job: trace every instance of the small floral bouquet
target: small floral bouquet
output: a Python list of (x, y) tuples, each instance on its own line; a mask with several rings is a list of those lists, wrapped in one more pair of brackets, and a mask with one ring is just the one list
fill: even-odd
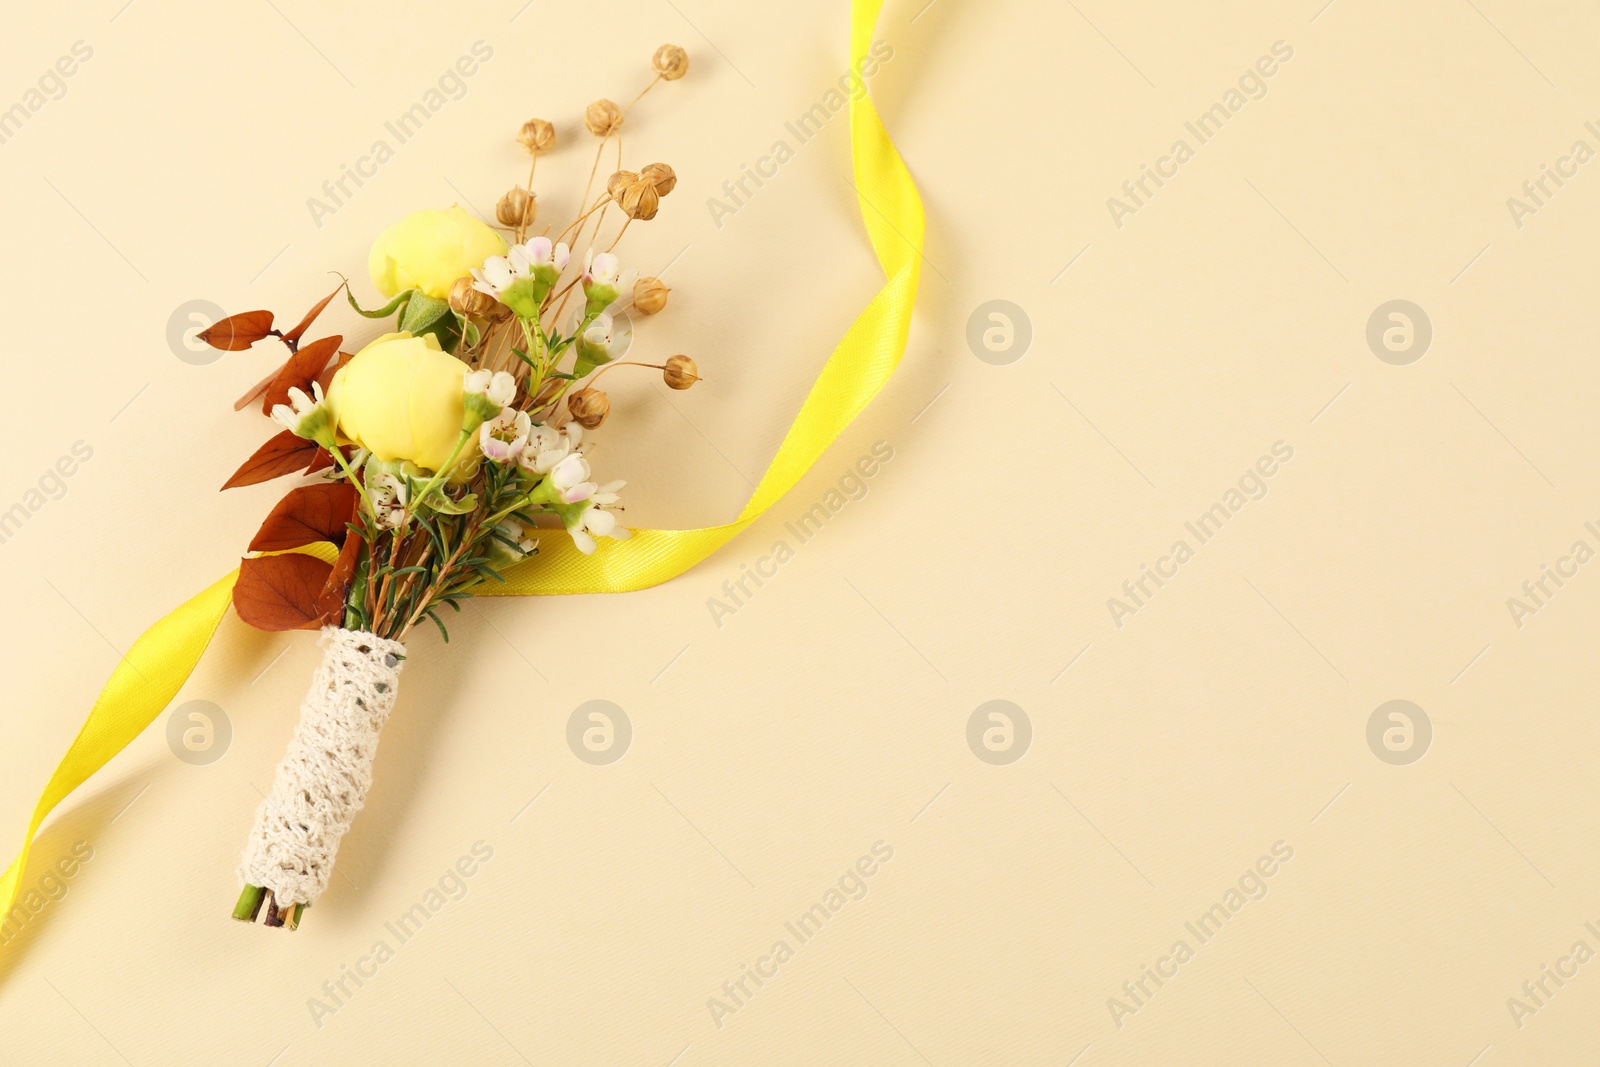
[[(628, 538), (617, 517), (620, 481), (598, 482), (591, 472), (586, 435), (606, 422), (610, 403), (595, 381), (616, 365), (654, 367), (675, 390), (699, 381), (694, 360), (677, 354), (659, 363), (624, 360), (633, 342), (633, 318), (661, 312), (669, 290), (659, 281), (622, 268), (614, 251), (632, 221), (650, 221), (677, 182), (673, 169), (662, 162), (611, 174), (602, 192), (592, 188), (609, 141), (621, 163), (620, 129), (630, 108), (659, 82), (681, 79), (689, 64), (683, 49), (666, 44), (653, 57), (654, 78), (627, 108), (602, 99), (587, 106), (584, 123), (600, 144), (574, 218), (555, 234), (534, 231), (538, 214), (533, 179), (539, 157), (555, 147), (555, 128), (540, 118), (524, 123), (516, 138), (532, 158), (527, 181), (500, 197), (492, 226), (460, 207), (416, 212), (384, 230), (370, 249), (371, 282), (389, 303), (366, 311), (344, 282), (286, 333), (265, 310), (219, 320), (200, 336), (219, 350), (239, 351), (272, 337), (288, 350), (288, 359), (239, 401), (239, 409), (256, 402), (282, 428), (244, 463), (223, 488), (310, 474), (275, 506), (250, 544), (232, 597), (240, 619), (263, 630), (321, 629), (323, 651), (288, 752), (257, 815), (240, 867), (244, 886), (233, 917), (292, 929), (328, 884), (338, 847), (367, 796), (380, 731), (394, 705), (407, 637), (425, 619), (449, 638), (442, 614), (538, 551), (543, 528), (562, 528), (581, 552), (593, 553), (599, 538)], [(395, 329), (347, 355), (339, 335), (305, 342), (307, 329), (341, 290), (366, 318), (396, 318)]]

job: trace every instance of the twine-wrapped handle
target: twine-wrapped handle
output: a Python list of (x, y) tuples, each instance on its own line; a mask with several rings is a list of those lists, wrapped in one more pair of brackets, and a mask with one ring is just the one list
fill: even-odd
[(259, 909), (262, 889), (270, 892), (269, 920), (272, 924), (277, 912), (288, 912), (297, 922), (301, 905), (313, 904), (329, 883), (339, 844), (364, 803), (372, 781), (372, 767), (382, 727), (393, 709), (405, 646), (371, 633), (328, 627), (322, 631), (323, 656), (302, 705), (300, 720), (269, 795), (261, 802), (239, 870), (248, 895), (256, 888), (255, 909)]

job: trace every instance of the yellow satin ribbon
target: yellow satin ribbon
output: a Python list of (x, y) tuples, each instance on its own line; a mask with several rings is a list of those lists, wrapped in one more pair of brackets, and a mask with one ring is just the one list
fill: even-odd
[[(482, 595), (510, 596), (629, 591), (655, 585), (688, 570), (757, 519), (791, 489), (888, 380), (903, 354), (918, 286), (924, 234), (924, 211), (913, 180), (884, 128), (869, 95), (862, 93), (850, 103), (851, 147), (859, 205), (871, 243), (888, 281), (855, 321), (828, 360), (751, 499), (732, 523), (693, 530), (637, 530), (628, 542), (605, 540), (591, 557), (578, 552), (566, 538), (546, 539), (537, 558), (510, 571), (504, 584), (483, 587)], [(230, 604), (237, 569), (159, 620), (136, 641), (111, 677), (35, 806), (20, 855), (0, 878), (0, 929), (16, 903), (32, 842), (43, 821), (60, 802), (136, 738), (171, 702), (196, 666)], [(858, 72), (869, 48), (883, 0), (853, 0), (850, 45), (851, 69)]]

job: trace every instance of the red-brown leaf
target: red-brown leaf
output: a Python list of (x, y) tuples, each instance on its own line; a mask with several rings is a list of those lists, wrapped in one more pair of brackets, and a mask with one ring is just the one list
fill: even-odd
[(330, 302), (345, 287), (342, 281), (339, 286), (312, 308), (294, 328), (282, 337), (287, 342), (296, 342), (317, 317), (327, 306)]
[[(334, 462), (332, 454), (324, 449), (319, 448), (311, 457), (309, 463), (305, 469), (305, 474), (313, 474), (333, 466)], [(343, 449), (347, 460), (350, 454), (348, 449)]]
[(281, 551), (323, 541), (342, 545), (348, 533), (346, 523), (354, 518), (358, 496), (355, 489), (347, 482), (319, 482), (292, 489), (273, 509), (248, 547), (252, 551)]
[(305, 469), (319, 447), (312, 441), (300, 438), (287, 429), (264, 443), (223, 485), (222, 489), (255, 484)]
[(316, 379), (323, 389), (325, 393), (330, 389), (332, 380), (335, 374), (353, 359), (353, 354), (345, 352), (340, 352), (337, 359), (328, 366)]
[(290, 553), (281, 555), (246, 558), (241, 561), (240, 574), (233, 592), (233, 602), (239, 617), (249, 625), (267, 631), (320, 628), (325, 613), (320, 595), (332, 568), (328, 563), (307, 554)]
[(215, 348), (226, 351), (238, 351), (246, 349), (269, 334), (273, 323), (273, 315), (271, 311), (259, 310), (237, 314), (220, 320), (198, 334), (198, 338)]
[(263, 414), (270, 414), (273, 406), (289, 403), (289, 388), (298, 388), (307, 393), (311, 393), (311, 382), (320, 375), (342, 341), (342, 336), (335, 335), (312, 342), (299, 350), (286, 361), (264, 393), (262, 407)]
[(339, 555), (335, 561), (320, 595), (320, 605), (323, 609), (326, 622), (341, 623), (346, 598), (364, 543), (362, 538), (353, 535), (347, 537)]

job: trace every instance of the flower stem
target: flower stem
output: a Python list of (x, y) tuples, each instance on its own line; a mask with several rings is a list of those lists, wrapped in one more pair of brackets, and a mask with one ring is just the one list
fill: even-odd
[(453, 449), (444, 463), (412, 501), (407, 502), (413, 507), (424, 502), (429, 495), (446, 476), (454, 466), (469, 438), (473, 435), (474, 431), (463, 428)]
[(245, 922), (254, 922), (260, 910), (266, 891), (261, 887), (250, 885), (245, 885), (233, 911), (233, 919)]
[(376, 519), (377, 515), (377, 510), (364, 485), (364, 481), (357, 476), (344, 456), (342, 449), (335, 445), (328, 450), (344, 472), (351, 483), (357, 490), (369, 513)]
[[(254, 924), (259, 917), (263, 924), (269, 927), (280, 927), (292, 930), (297, 929), (307, 904), (294, 904), (279, 908), (271, 890), (246, 884), (233, 911), (233, 919)], [(265, 916), (261, 915), (265, 904)]]

